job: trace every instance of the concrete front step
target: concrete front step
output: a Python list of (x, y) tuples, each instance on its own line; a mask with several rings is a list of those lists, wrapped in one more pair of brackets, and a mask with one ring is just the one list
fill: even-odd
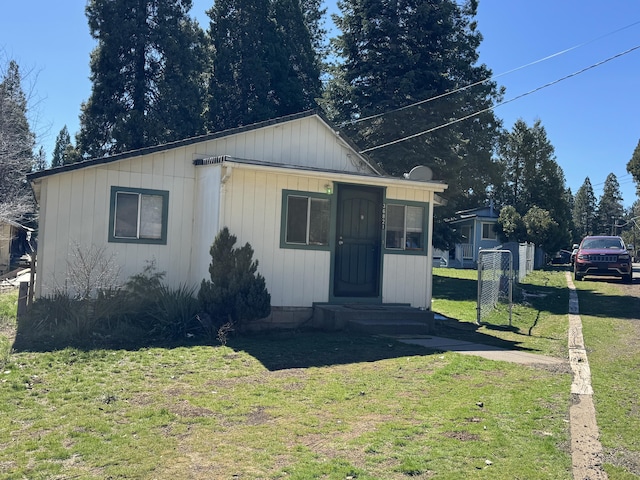
[(434, 330), (434, 316), (432, 311), (423, 310), (404, 305), (394, 305), (384, 304), (380, 305), (358, 304), (336, 305), (319, 304), (314, 305), (313, 322), (314, 327), (327, 330), (340, 330), (374, 334), (391, 334), (395, 335), (412, 334), (432, 334)]

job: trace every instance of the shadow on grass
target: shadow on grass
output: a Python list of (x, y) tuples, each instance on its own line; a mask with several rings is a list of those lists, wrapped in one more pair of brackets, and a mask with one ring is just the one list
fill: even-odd
[(433, 298), (455, 301), (476, 300), (477, 296), (477, 280), (473, 280), (461, 278), (457, 278), (434, 275), (433, 278)]
[[(307, 331), (292, 330), (246, 335), (236, 335), (229, 338), (226, 346), (238, 352), (242, 351), (255, 358), (270, 371), (295, 368), (324, 367), (334, 365), (370, 362), (409, 356), (431, 355), (435, 352), (419, 346), (406, 344), (390, 338), (342, 332)], [(99, 350), (124, 350), (133, 351), (145, 348), (163, 348), (167, 349), (209, 346), (213, 348), (220, 347), (219, 343), (193, 339), (169, 342), (163, 341), (138, 341), (114, 338), (102, 340), (82, 341), (77, 340), (57, 341), (52, 338), (47, 341), (30, 339), (17, 335), (13, 348), (17, 352), (46, 352), (71, 348), (84, 351)]]
[[(499, 348), (534, 353), (538, 353), (537, 349), (528, 348), (520, 346), (522, 342), (505, 340), (487, 333), (477, 331), (481, 327), (474, 323), (464, 322), (459, 322), (453, 319), (445, 319), (436, 322), (436, 335), (448, 338), (484, 345), (494, 346)], [(527, 336), (517, 327), (505, 325), (496, 325), (484, 322), (482, 322), (482, 328), (490, 332), (494, 331), (507, 332), (511, 332), (523, 336)]]
[[(256, 334), (231, 336), (228, 340), (226, 346), (236, 351), (241, 351), (255, 358), (271, 371), (296, 368), (325, 367), (335, 365), (371, 362), (410, 356), (427, 356), (442, 352), (437, 349), (430, 349), (422, 346), (407, 344), (390, 337), (344, 332), (333, 332), (306, 330), (288, 330)], [(128, 337), (128, 338), (113, 337), (78, 339), (33, 338), (18, 334), (13, 346), (14, 352), (48, 352), (70, 348), (83, 351), (102, 350), (123, 350), (134, 351), (146, 348), (162, 348), (167, 349), (209, 346), (213, 348), (221, 345), (216, 342), (193, 338), (182, 341), (167, 341)], [(478, 332), (476, 325), (447, 319), (446, 325), (439, 320), (435, 335), (509, 349), (531, 351), (520, 347), (518, 342), (506, 341)]]
[[(547, 311), (553, 314), (562, 314), (568, 312), (568, 291), (566, 287), (556, 287), (514, 283), (513, 295), (514, 303), (526, 302), (539, 311)], [(477, 280), (433, 275), (433, 298), (452, 301), (477, 301)], [(563, 266), (559, 267), (555, 266), (547, 268), (551, 271), (566, 271), (567, 267)]]
[(640, 278), (634, 278), (632, 284), (624, 284), (619, 280), (611, 278), (587, 278), (584, 282), (617, 284), (621, 285), (619, 295), (604, 294), (596, 290), (596, 288), (581, 288), (577, 289), (580, 314), (604, 318), (614, 318), (632, 320), (640, 320)]

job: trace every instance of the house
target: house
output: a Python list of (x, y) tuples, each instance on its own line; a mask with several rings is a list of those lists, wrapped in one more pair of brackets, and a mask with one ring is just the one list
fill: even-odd
[(28, 177), (40, 208), (39, 243), (35, 297), (51, 295), (65, 280), (73, 249), (100, 248), (114, 258), (120, 268), (121, 281), (141, 272), (149, 261), (154, 261), (158, 271), (166, 272), (165, 281), (169, 286), (190, 285), (198, 287), (202, 279), (209, 278), (210, 248), (217, 233), (225, 226), (238, 238), (237, 246), (250, 242), (272, 298), (272, 322), (298, 321), (309, 316), (314, 304), (323, 303), (397, 303), (427, 309), (431, 306), (432, 227), (433, 210), (447, 185), (437, 181), (387, 177), (318, 113), (311, 111), (212, 134), (32, 173)]
[(479, 249), (497, 248), (501, 243), (497, 236), (495, 228), (498, 222), (499, 213), (495, 208), (492, 201), (489, 206), (481, 207), (457, 212), (454, 218), (448, 222), (452, 228), (456, 229), (461, 236), (462, 241), (456, 244), (452, 252), (450, 252), (450, 259), (449, 266), (461, 268), (475, 268), (477, 264)]
[(8, 219), (0, 218), (0, 276), (11, 271), (20, 266), (23, 262), (27, 263), (32, 252), (31, 243), (31, 237), (33, 229)]

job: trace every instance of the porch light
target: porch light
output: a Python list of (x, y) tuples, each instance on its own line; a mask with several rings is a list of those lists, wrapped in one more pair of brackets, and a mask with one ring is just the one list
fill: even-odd
[(331, 195), (332, 193), (332, 185), (328, 183), (324, 185), (325, 193)]

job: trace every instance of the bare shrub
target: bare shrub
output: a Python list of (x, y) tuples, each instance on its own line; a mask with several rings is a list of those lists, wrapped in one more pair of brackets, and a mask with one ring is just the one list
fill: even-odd
[(97, 297), (99, 292), (117, 290), (120, 286), (118, 282), (120, 268), (116, 261), (116, 253), (107, 253), (107, 248), (103, 246), (99, 247), (93, 245), (85, 249), (74, 242), (70, 258), (67, 262), (67, 273), (64, 291), (68, 292), (67, 288), (69, 287), (73, 298), (81, 300)]

